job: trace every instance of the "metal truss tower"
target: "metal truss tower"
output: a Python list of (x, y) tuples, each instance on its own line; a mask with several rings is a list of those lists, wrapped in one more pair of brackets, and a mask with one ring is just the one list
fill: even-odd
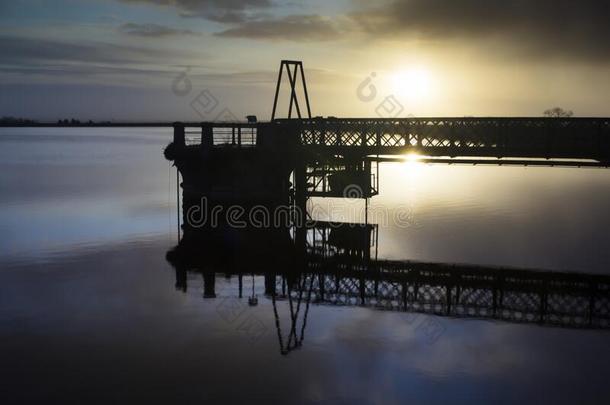
[(290, 99), (288, 111), (288, 119), (292, 118), (293, 105), (295, 106), (297, 118), (303, 118), (301, 112), (297, 95), (297, 83), (299, 72), (302, 86), (302, 90), (306, 104), (307, 112), (307, 118), (311, 118), (311, 113), (306, 82), (304, 74), (303, 65), (301, 61), (282, 60), (278, 76), (271, 119), (273, 121), (275, 118), (278, 100), (284, 69), (285, 66), (290, 86)]

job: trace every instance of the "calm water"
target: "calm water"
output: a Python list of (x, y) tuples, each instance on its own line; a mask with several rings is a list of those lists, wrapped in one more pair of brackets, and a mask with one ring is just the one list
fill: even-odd
[[(238, 278), (216, 277), (216, 298), (204, 298), (201, 275), (188, 272), (186, 293), (176, 288), (176, 273), (164, 255), (177, 244), (176, 174), (161, 154), (171, 135), (168, 129), (0, 129), (0, 320), (1, 396), (11, 402), (141, 402), (364, 403), (561, 403), (609, 403), (610, 394), (606, 376), (610, 369), (610, 332), (386, 311), (356, 306), (311, 305), (303, 346), (285, 356), (280, 355), (272, 302), (264, 294), (263, 276), (253, 279), (259, 305), (248, 306), (246, 298), (238, 298)], [(372, 199), (368, 216), (380, 224), (376, 253), (379, 258), (533, 268), (610, 275), (610, 242), (606, 236), (610, 222), (610, 170), (586, 169), (432, 166), (408, 163), (381, 165), (380, 195)], [(363, 202), (328, 200), (311, 201), (310, 208), (317, 218), (344, 221), (362, 220)], [(284, 329), (288, 318), (288, 302), (277, 304)], [(243, 327), (244, 319), (259, 326), (255, 336)], [(433, 323), (439, 332), (432, 339), (424, 326)], [(400, 225), (385, 219), (401, 214)], [(253, 282), (248, 278), (243, 280), (248, 294)], [(239, 310), (237, 318), (226, 311), (228, 307)]]

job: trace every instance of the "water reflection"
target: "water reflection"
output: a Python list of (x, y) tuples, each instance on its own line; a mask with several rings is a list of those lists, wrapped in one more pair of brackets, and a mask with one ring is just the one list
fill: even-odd
[[(493, 300), (489, 279), (477, 280), (481, 288), (461, 289), (459, 304), (472, 303), (488, 312), (458, 315), (457, 284), (443, 276), (442, 265), (427, 265), (421, 261), (480, 263), (606, 273), (610, 260), (607, 237), (610, 179), (604, 170), (423, 166), (413, 173), (398, 164), (383, 164), (380, 193), (369, 205), (377, 209), (408, 205), (414, 212), (415, 228), (370, 225), (371, 232), (319, 223), (296, 236), (295, 229), (185, 232), (170, 266), (164, 256), (176, 243), (175, 171), (158, 155), (172, 134), (142, 130), (105, 130), (93, 137), (92, 128), (67, 138), (56, 130), (22, 129), (12, 137), (5, 128), (0, 133), (0, 222), (2, 226), (0, 261), (0, 333), (4, 403), (87, 402), (171, 403), (177, 401), (215, 403), (302, 403), (437, 403), (510, 402), (595, 403), (609, 397), (606, 379), (610, 354), (605, 323), (600, 291), (595, 292), (593, 326), (588, 326), (586, 278), (526, 279), (504, 285), (504, 306), (509, 292), (529, 306), (535, 320), (503, 319), (490, 316)], [(578, 327), (539, 327), (536, 293), (545, 282), (565, 299), (562, 313), (579, 315)], [(400, 306), (401, 281), (419, 288), (418, 301), (407, 301), (407, 312)], [(478, 275), (509, 274), (494, 269), (462, 266)], [(450, 283), (452, 314), (446, 316), (446, 281)], [(296, 311), (301, 291), (299, 312), (293, 328), (289, 302)], [(338, 204), (336, 199), (318, 199), (314, 204)], [(365, 281), (364, 305), (358, 288), (361, 278)], [(328, 221), (347, 222), (351, 219), (335, 216)], [(432, 344), (438, 325), (443, 335)], [(548, 307), (558, 312), (550, 294)], [(57, 253), (45, 253), (53, 242)], [(415, 274), (428, 276), (415, 284)], [(264, 290), (275, 285), (275, 294)], [(369, 250), (363, 241), (370, 236)]]
[[(254, 287), (255, 275), (264, 280), (264, 299), (271, 300), (280, 353), (287, 354), (303, 344), (307, 323), (316, 321), (308, 318), (311, 305), (371, 308), (375, 310), (430, 314), (443, 317), (488, 319), (509, 322), (529, 323), (566, 328), (597, 329), (610, 329), (610, 276), (602, 275), (466, 265), (378, 259), (378, 227), (374, 225), (309, 220), (302, 228), (263, 228), (252, 226), (237, 228), (225, 225), (196, 229), (186, 226), (184, 236), (178, 245), (167, 253), (167, 259), (176, 270), (176, 289), (187, 292), (187, 271), (202, 274), (203, 298), (223, 300), (228, 297), (215, 291), (216, 278), (238, 278), (238, 298), (244, 300), (244, 284), (252, 278), (252, 293), (248, 299), (248, 305), (258, 305)], [(435, 342), (442, 334), (445, 327), (434, 317), (428, 317), (421, 327), (428, 341)], [(259, 332), (256, 324), (247, 325), (249, 335), (254, 338)], [(233, 302), (234, 309), (224, 308), (229, 312), (242, 310), (245, 303)], [(278, 312), (288, 310), (288, 323), (284, 325)]]

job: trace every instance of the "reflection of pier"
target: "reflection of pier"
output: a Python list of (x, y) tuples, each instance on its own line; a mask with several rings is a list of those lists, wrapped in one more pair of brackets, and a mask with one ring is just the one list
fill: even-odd
[(473, 266), (404, 262), (376, 261), (365, 264), (346, 261), (327, 261), (311, 258), (309, 265), (316, 288), (312, 299), (316, 302), (335, 305), (354, 305), (372, 307), (378, 309), (421, 312), (458, 317), (476, 317), (518, 322), (528, 322), (569, 327), (581, 327), (606, 328), (610, 326), (610, 277), (564, 273), (486, 268)]
[[(268, 297), (290, 297), (300, 302), (305, 295), (307, 303), (346, 306), (360, 306), (383, 310), (419, 312), (445, 316), (478, 318), (575, 328), (610, 328), (610, 277), (579, 274), (486, 268), (482, 267), (406, 262), (373, 261), (366, 264), (346, 261), (324, 260), (308, 257), (308, 271), (294, 276), (293, 284), (288, 282), (291, 277), (287, 274), (265, 273), (265, 290)], [(213, 274), (204, 275), (204, 289), (206, 297), (215, 297)], [(186, 269), (177, 268), (177, 286), (186, 290)], [(196, 267), (187, 270), (197, 271)]]
[[(311, 306), (322, 305), (358, 307), (463, 318), (467, 317), (573, 328), (610, 329), (610, 276), (474, 266), (383, 260), (378, 260), (378, 229), (377, 225), (314, 221), (306, 222), (302, 225), (286, 223), (269, 226), (255, 226), (243, 216), (245, 227), (237, 227), (223, 221), (198, 227), (189, 224), (187, 212), (199, 202), (188, 189), (183, 191), (183, 236), (179, 244), (166, 255), (176, 271), (176, 288), (187, 291), (187, 272), (200, 272), (203, 277), (203, 298), (217, 298), (216, 277), (220, 274), (229, 277), (237, 276), (239, 283), (239, 300), (243, 297), (243, 276), (259, 275), (264, 277), (265, 295), (272, 303), (281, 354), (286, 354), (302, 345)], [(289, 323), (281, 323), (281, 311), (289, 313)], [(278, 208), (273, 206), (258, 206), (258, 212)], [(257, 302), (254, 291), (249, 303), (254, 306)], [(250, 209), (251, 205), (243, 204), (240, 209)], [(296, 212), (303, 207), (291, 206)], [(302, 219), (302, 213), (292, 219)]]
[(610, 328), (610, 276), (474, 266), (400, 261), (378, 260), (369, 253), (376, 249), (376, 226), (318, 222), (309, 224), (305, 257), (298, 254), (298, 249), (276, 252), (284, 257), (280, 264), (264, 255), (256, 259), (250, 255), (242, 261), (233, 261), (220, 265), (214, 258), (219, 251), (208, 251), (204, 245), (198, 249), (186, 248), (181, 244), (167, 256), (177, 270), (177, 286), (186, 289), (186, 271), (198, 271), (204, 274), (204, 290), (207, 297), (214, 297), (214, 273), (236, 274), (240, 278), (245, 274), (253, 273), (265, 276), (265, 295), (275, 300), (289, 298), (298, 302), (305, 300), (305, 304), (353, 306), (360, 306), (383, 310), (417, 312), (456, 317), (469, 317), (577, 328)]

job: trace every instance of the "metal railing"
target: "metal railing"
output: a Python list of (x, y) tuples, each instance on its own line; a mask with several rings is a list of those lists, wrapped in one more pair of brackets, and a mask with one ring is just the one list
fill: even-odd
[(252, 147), (256, 146), (257, 142), (258, 129), (256, 123), (204, 123), (198, 126), (176, 123), (174, 126), (174, 143), (186, 146), (223, 147)]

